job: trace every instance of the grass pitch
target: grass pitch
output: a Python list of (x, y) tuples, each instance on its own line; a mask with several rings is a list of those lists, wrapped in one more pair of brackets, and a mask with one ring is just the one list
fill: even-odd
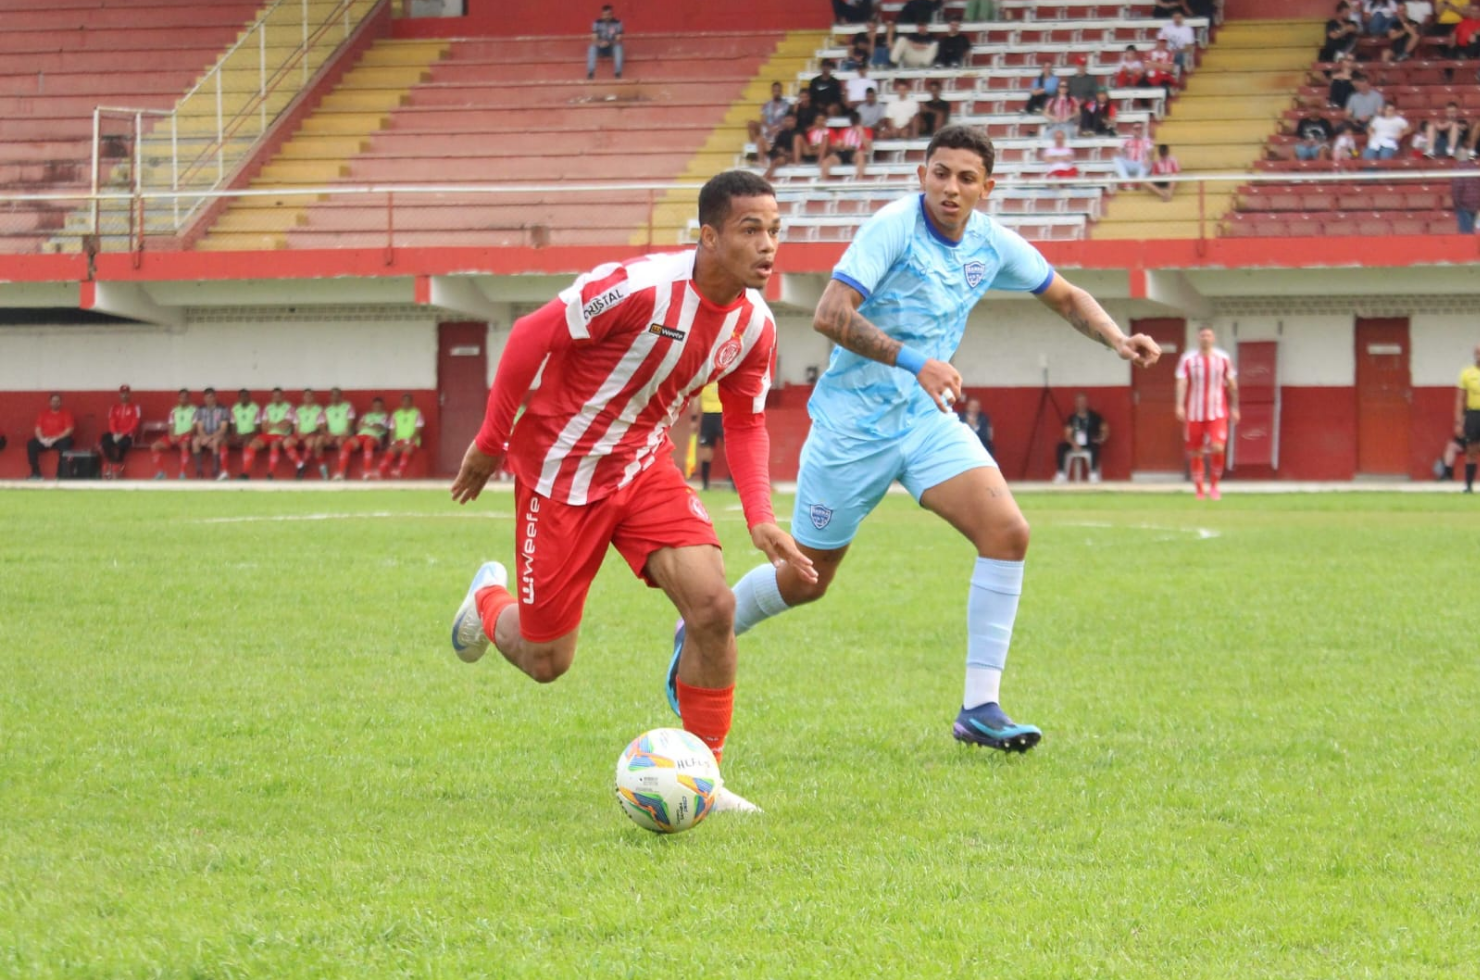
[[(720, 815), (691, 833), (667, 839), (636, 829), (611, 799), (612, 767), (627, 739), (671, 720), (661, 695), (673, 613), (612, 559), (593, 588), (575, 670), (553, 686), (535, 686), (495, 656), (464, 666), (448, 649), (448, 623), (479, 560), (511, 552), (511, 497), (494, 493), (461, 513), (439, 493), (0, 493), (0, 977), (898, 977), (1453, 978), (1480, 972), (1480, 673), (1476, 623), (1480, 505), (1457, 495), (1232, 496), (1216, 505), (1163, 495), (1021, 495), (1035, 535), (1003, 700), (1010, 713), (1045, 729), (1044, 743), (1023, 758), (964, 748), (948, 736), (961, 688), (969, 546), (906, 498), (891, 497), (866, 525), (829, 598), (767, 624), (743, 639), (737, 715), (725, 769), (732, 786), (767, 808), (762, 818)], [(713, 493), (732, 580), (756, 562), (731, 495)]]

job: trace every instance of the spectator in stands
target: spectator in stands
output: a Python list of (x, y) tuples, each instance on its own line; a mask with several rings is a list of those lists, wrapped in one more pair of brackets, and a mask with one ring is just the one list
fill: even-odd
[(228, 479), (228, 437), (230, 433), (230, 413), (226, 407), (218, 403), (215, 388), (208, 387), (203, 390), (203, 405), (196, 411), (195, 432), (190, 449), (195, 459), (196, 478), (204, 478), (204, 468), (200, 453), (207, 452), (215, 459), (215, 480), (222, 481)]
[(1333, 17), (1327, 20), (1325, 27), (1325, 42), (1318, 55), (1318, 61), (1331, 62), (1336, 60), (1337, 55), (1353, 51), (1360, 37), (1360, 27), (1352, 21), (1350, 5), (1344, 0), (1337, 3)]
[(871, 134), (876, 134), (885, 117), (886, 106), (878, 101), (876, 88), (869, 88), (865, 95), (865, 100), (856, 110), (858, 114), (860, 124), (867, 128)]
[(918, 135), (920, 124), (920, 102), (911, 95), (909, 83), (902, 79), (895, 79), (895, 98), (886, 105), (885, 119), (882, 125), (882, 138), (895, 139), (913, 139)]
[(1399, 114), (1394, 103), (1389, 102), (1384, 105), (1380, 114), (1369, 122), (1367, 144), (1362, 154), (1362, 159), (1373, 160), (1377, 159), (1384, 160), (1393, 159), (1398, 153), (1402, 141), (1411, 131), (1408, 120)]
[(238, 478), (242, 480), (250, 479), (250, 472), (255, 461), (256, 453), (265, 445), (258, 434), (262, 419), (262, 409), (255, 403), (249, 390), (245, 388), (238, 390), (238, 399), (232, 408), (232, 427), (234, 431), (231, 443), (242, 452), (242, 468)]
[(1095, 93), (1094, 98), (1084, 103), (1081, 108), (1080, 119), (1080, 135), (1088, 137), (1117, 135), (1116, 120), (1117, 111), (1106, 90), (1101, 89)]
[(1339, 167), (1357, 156), (1358, 149), (1356, 141), (1356, 131), (1352, 123), (1343, 121), (1337, 125), (1334, 138), (1331, 147), (1331, 155), (1333, 162)]
[(872, 145), (868, 131), (860, 124), (858, 112), (850, 110), (848, 114), (849, 125), (839, 130), (829, 130), (828, 150), (819, 162), (821, 179), (826, 180), (831, 176), (831, 167), (853, 165), (855, 180), (861, 180), (870, 157)]
[(828, 154), (830, 136), (825, 117), (819, 115), (814, 120), (812, 125), (806, 132), (799, 135), (795, 142), (794, 160), (798, 164), (821, 164)]
[(774, 176), (775, 172), (779, 167), (791, 165), (797, 162), (796, 153), (796, 144), (801, 135), (795, 111), (788, 111), (783, 120), (782, 128), (777, 132), (766, 155), (768, 163), (764, 176), (769, 182)]
[(63, 407), (62, 395), (54, 392), (49, 399), (48, 408), (39, 414), (35, 424), (33, 436), (27, 442), (27, 456), (31, 471), (28, 479), (37, 480), (43, 479), (39, 463), (40, 453), (53, 450), (58, 451), (57, 478), (61, 475), (61, 456), (73, 448), (76, 424), (72, 413)]
[(1461, 162), (1451, 185), (1451, 195), (1456, 217), (1458, 233), (1464, 235), (1474, 234), (1477, 230), (1477, 212), (1480, 212), (1480, 160), (1472, 159)]
[(755, 145), (757, 156), (763, 159), (769, 156), (771, 147), (778, 133), (782, 130), (785, 120), (790, 113), (790, 104), (783, 94), (782, 82), (776, 81), (771, 85), (771, 99), (762, 105), (760, 118), (748, 122), (748, 136)]
[(1122, 180), (1130, 180), (1149, 176), (1153, 147), (1153, 143), (1144, 133), (1144, 124), (1138, 122), (1133, 125), (1132, 134), (1123, 141), (1119, 153), (1111, 160), (1116, 172)]
[[(1423, 149), (1427, 157), (1459, 156), (1469, 134), (1469, 124), (1460, 117), (1458, 103), (1451, 100), (1444, 109), (1444, 116), (1438, 120), (1430, 120), (1424, 124), (1424, 129), (1421, 135)], [(1415, 145), (1419, 143), (1420, 137), (1415, 137)]]
[(951, 103), (943, 98), (942, 93), (943, 83), (938, 79), (932, 79), (926, 84), (931, 98), (923, 102), (920, 109), (920, 123), (919, 132), (921, 136), (932, 136), (949, 123), (951, 112)]
[(1146, 66), (1137, 49), (1134, 45), (1128, 45), (1123, 53), (1114, 76), (1114, 86), (1118, 88), (1133, 88), (1140, 87), (1145, 83), (1146, 73)]
[(1074, 58), (1075, 68), (1066, 83), (1068, 94), (1074, 98), (1081, 106), (1093, 99), (1100, 86), (1096, 77), (1088, 74), (1087, 65), (1087, 59), (1082, 54)]
[(844, 70), (856, 70), (863, 66), (872, 65), (874, 50), (874, 33), (870, 26), (866, 26), (852, 35), (848, 52), (840, 66)]
[(1057, 471), (1054, 478), (1054, 483), (1065, 483), (1068, 477), (1066, 464), (1069, 453), (1073, 451), (1089, 452), (1091, 459), (1089, 477), (1089, 482), (1100, 483), (1100, 463), (1102, 446), (1108, 438), (1109, 428), (1100, 415), (1089, 408), (1087, 395), (1082, 392), (1076, 394), (1074, 400), (1075, 411), (1064, 421), (1064, 439), (1056, 447)]
[(937, 22), (941, 20), (944, 8), (944, 0), (907, 0), (896, 17), (896, 24), (927, 24)]
[(163, 453), (170, 448), (179, 451), (180, 465), (178, 479), (187, 479), (195, 431), (196, 408), (191, 404), (189, 389), (181, 388), (178, 393), (177, 403), (169, 412), (166, 434), (151, 445), (152, 461), (156, 469), (154, 480), (163, 480), (166, 476), (163, 466)]
[(1160, 19), (1170, 19), (1176, 14), (1191, 15), (1191, 9), (1187, 4), (1186, 0), (1153, 0), (1153, 6), (1152, 17)]
[(1383, 95), (1372, 87), (1370, 81), (1364, 73), (1358, 72), (1353, 74), (1354, 92), (1348, 98), (1345, 108), (1345, 118), (1355, 133), (1366, 133), (1369, 122), (1381, 111), (1384, 101)]
[(872, 50), (871, 59), (871, 66), (878, 68), (889, 68), (891, 64), (890, 60), (891, 40), (893, 36), (893, 24), (886, 25), (875, 21), (870, 21), (869, 31), (872, 37), (871, 46)]
[(1328, 121), (1316, 110), (1312, 110), (1297, 124), (1296, 134), (1301, 140), (1294, 147), (1295, 158), (1302, 161), (1312, 161), (1330, 159), (1330, 140), (1332, 136), (1332, 129)]
[(1077, 131), (1079, 105), (1076, 100), (1068, 94), (1066, 86), (1061, 84), (1059, 91), (1047, 104), (1044, 109), (1045, 126), (1043, 132), (1044, 136), (1051, 139), (1054, 133), (1061, 131), (1067, 136)]
[(1388, 30), (1389, 45), (1381, 52), (1381, 62), (1386, 63), (1398, 63), (1408, 60), (1415, 52), (1422, 36), (1422, 32), (1418, 23), (1411, 18), (1403, 17)]
[(1402, 13), (1416, 22), (1421, 26), (1433, 20), (1434, 4), (1428, 0), (1407, 0), (1402, 5), (1403, 9)]
[[(1152, 176), (1171, 176), (1181, 173), (1180, 163), (1171, 153), (1169, 145), (1160, 143), (1157, 147), (1156, 156), (1151, 165), (1150, 170)], [(1149, 191), (1165, 202), (1171, 201), (1175, 192), (1175, 184), (1170, 181), (1153, 181), (1148, 186)]]
[(954, 15), (948, 21), (948, 33), (939, 41), (935, 63), (936, 67), (951, 68), (960, 68), (966, 66), (970, 58), (971, 44), (969, 37), (961, 33), (961, 19)]
[(1466, 7), (1464, 16), (1456, 25), (1444, 55), (1451, 60), (1472, 59), (1480, 57), (1480, 5), (1471, 4)]
[(1340, 109), (1344, 109), (1350, 96), (1355, 90), (1353, 75), (1355, 68), (1355, 59), (1350, 53), (1339, 56), (1330, 75), (1327, 98), (1328, 105)]
[(970, 397), (966, 402), (965, 409), (960, 419), (977, 437), (989, 454), (995, 454), (992, 424), (988, 415), (982, 411), (979, 399)]
[(872, 16), (872, 0), (832, 0), (832, 5), (835, 23), (844, 24), (860, 24), (869, 21)]
[(821, 115), (826, 115), (813, 101), (809, 89), (802, 89), (799, 94), (793, 110), (796, 120), (798, 132), (805, 132), (810, 129), (814, 121)]
[(382, 459), (378, 473), (383, 477), (387, 474), (395, 457), (401, 456), (394, 472), (395, 478), (401, 478), (415, 451), (420, 447), (424, 422), (424, 418), (415, 406), (411, 395), (407, 393), (401, 397), (400, 406), (391, 416), (391, 442)]
[(1189, 73), (1195, 64), (1196, 38), (1194, 30), (1185, 23), (1185, 18), (1180, 11), (1173, 15), (1171, 23), (1162, 26), (1158, 34), (1158, 39), (1165, 39), (1168, 47), (1172, 52), (1174, 62), (1182, 76)]
[(890, 57), (892, 64), (899, 68), (908, 69), (928, 68), (934, 64), (938, 53), (939, 45), (930, 35), (926, 22), (920, 22), (913, 33), (897, 37), (891, 48)]
[(587, 63), (587, 80), (593, 80), (598, 58), (612, 58), (615, 78), (621, 79), (623, 68), (622, 22), (614, 16), (613, 7), (608, 4), (601, 7), (601, 16), (592, 24), (592, 43), (588, 46)]
[(1468, 0), (1435, 0), (1435, 12), (1432, 24), (1423, 32), (1433, 36), (1443, 36), (1451, 34), (1455, 28), (1464, 18)]
[(1366, 33), (1370, 36), (1381, 37), (1386, 36), (1387, 31), (1398, 19), (1400, 15), (1398, 0), (1364, 0), (1363, 7)]
[(1051, 143), (1040, 151), (1040, 158), (1047, 166), (1044, 176), (1053, 179), (1072, 179), (1081, 176), (1076, 164), (1076, 154), (1074, 148), (1068, 145), (1066, 133), (1060, 129), (1053, 132)]
[(1054, 74), (1050, 63), (1046, 62), (1040, 66), (1039, 74), (1029, 82), (1029, 96), (1021, 112), (1029, 114), (1041, 112), (1048, 101), (1057, 95), (1060, 83), (1058, 77)]
[(119, 401), (109, 411), (106, 431), (99, 442), (104, 461), (103, 479), (116, 479), (122, 475), (126, 454), (131, 447), (141, 425), (141, 408), (131, 401), (131, 387), (125, 384), (119, 388)]
[(842, 88), (840, 82), (833, 74), (834, 65), (832, 61), (826, 59), (821, 62), (820, 74), (809, 81), (808, 88), (812, 104), (822, 115), (837, 115), (841, 113), (844, 101)]
[(997, 0), (966, 0), (964, 12), (965, 21), (974, 23), (998, 21), (998, 9)]
[(866, 94), (870, 90), (876, 88), (876, 81), (868, 76), (868, 65), (858, 68), (856, 77), (847, 80), (845, 87), (845, 109), (855, 109), (864, 103)]
[(1166, 38), (1158, 37), (1154, 48), (1144, 57), (1147, 69), (1145, 83), (1150, 86), (1162, 87), (1165, 91), (1168, 101), (1172, 98), (1177, 85), (1175, 54), (1170, 48)]

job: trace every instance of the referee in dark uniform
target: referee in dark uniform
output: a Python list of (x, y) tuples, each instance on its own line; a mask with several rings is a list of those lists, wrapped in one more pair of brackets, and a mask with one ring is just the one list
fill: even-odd
[(1455, 435), (1464, 441), (1466, 448), (1465, 481), (1464, 493), (1472, 493), (1477, 466), (1480, 461), (1480, 344), (1474, 349), (1474, 363), (1461, 371), (1456, 394), (1455, 423)]

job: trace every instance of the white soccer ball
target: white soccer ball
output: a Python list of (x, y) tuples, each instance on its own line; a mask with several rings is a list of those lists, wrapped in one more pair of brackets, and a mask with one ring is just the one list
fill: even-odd
[(658, 833), (678, 833), (695, 827), (710, 814), (723, 781), (713, 753), (701, 739), (683, 730), (660, 727), (634, 738), (616, 761), (615, 792), (622, 809), (639, 826)]

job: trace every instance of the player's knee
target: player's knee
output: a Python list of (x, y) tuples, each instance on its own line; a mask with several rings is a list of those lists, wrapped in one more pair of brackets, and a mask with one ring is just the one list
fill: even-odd
[(569, 668), (571, 661), (554, 650), (537, 652), (528, 658), (525, 664), (525, 672), (536, 682), (542, 684), (552, 683), (565, 673)]
[(1026, 518), (1019, 514), (995, 528), (987, 550), (991, 552), (987, 557), (1008, 561), (1022, 561), (1026, 556), (1030, 538), (1030, 526)]
[(791, 588), (786, 591), (784, 596), (789, 606), (793, 606), (815, 602), (824, 597), (828, 590), (832, 575), (819, 569), (819, 577), (817, 581), (811, 582), (798, 578)]
[(685, 617), (686, 629), (693, 633), (719, 635), (727, 635), (733, 631), (735, 612), (735, 600), (733, 592), (720, 581), (715, 587), (706, 591), (693, 605)]

